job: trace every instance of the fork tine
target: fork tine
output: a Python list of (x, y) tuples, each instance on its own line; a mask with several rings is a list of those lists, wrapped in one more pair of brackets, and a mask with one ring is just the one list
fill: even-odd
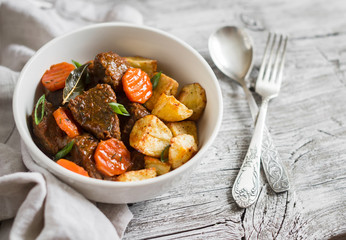
[(272, 72), (271, 75), (270, 81), (272, 82), (276, 81), (277, 74), (278, 72), (279, 63), (281, 59), (281, 56), (279, 56), (282, 43), (283, 37), (283, 35), (280, 35), (279, 42), (276, 50), (274, 67)]
[(271, 44), (270, 56), (269, 61), (267, 65), (265, 75), (263, 81), (268, 81), (271, 79), (269, 78), (271, 74), (272, 66), (273, 59), (275, 54), (273, 54), (274, 49), (276, 41), (277, 36), (278, 35), (274, 34), (273, 40)]
[(277, 79), (277, 83), (280, 85), (281, 85), (283, 73), (284, 63), (285, 61), (286, 49), (288, 38), (286, 35), (284, 42), (284, 46), (282, 52), (281, 60), (279, 70), (279, 74)]
[(269, 56), (269, 51), (271, 39), (272, 34), (270, 33), (269, 32), (267, 39), (267, 41), (263, 57), (259, 73), (257, 79), (257, 81), (261, 81), (263, 80), (264, 72), (264, 71), (266, 67), (266, 63)]

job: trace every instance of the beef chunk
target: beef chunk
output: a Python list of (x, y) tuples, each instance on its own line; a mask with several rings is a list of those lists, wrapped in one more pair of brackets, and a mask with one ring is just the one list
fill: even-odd
[(129, 136), (134, 125), (136, 121), (145, 116), (150, 114), (150, 112), (144, 107), (141, 104), (137, 103), (130, 102), (124, 95), (119, 94), (119, 103), (123, 104), (127, 110), (129, 112), (130, 116), (125, 116), (119, 115), (119, 117), (121, 128), (121, 132), (122, 140), (127, 147), (129, 146)]
[(52, 92), (47, 90), (46, 97), (47, 100), (55, 107), (59, 107), (61, 104), (63, 100), (63, 89), (59, 89), (59, 90)]
[(87, 62), (89, 63), (88, 67), (88, 71), (92, 78), (94, 77), (94, 60), (91, 60)]
[(113, 89), (117, 92), (122, 90), (121, 78), (126, 71), (130, 66), (126, 60), (115, 53), (111, 52), (107, 52), (103, 53), (97, 54), (94, 60), (93, 73), (95, 78), (102, 82), (106, 83), (111, 85)]
[(69, 139), (65, 132), (60, 129), (57, 124), (53, 115), (54, 109), (52, 104), (46, 100), (44, 104), (44, 116), (41, 122), (37, 126), (35, 122), (34, 112), (33, 110), (32, 117), (32, 121), (33, 133), (36, 137), (35, 139), (42, 147), (42, 151), (50, 155), (54, 155), (62, 148), (68, 143)]
[(131, 165), (128, 169), (127, 171), (138, 170), (143, 169), (145, 168), (145, 164), (144, 157), (145, 155), (141, 153), (136, 150), (133, 150), (131, 153)]
[(74, 99), (70, 100), (68, 106), (75, 120), (80, 124), (82, 128), (91, 133), (96, 137), (103, 140), (108, 139), (114, 137), (120, 140), (120, 133), (119, 120), (117, 114), (113, 112), (112, 108), (107, 104), (111, 102), (116, 102), (116, 96), (114, 92), (111, 87), (107, 84), (99, 84), (95, 87), (90, 89), (82, 94), (78, 96)]
[(96, 78), (94, 72), (94, 60), (92, 60), (88, 61), (89, 64), (87, 70), (87, 74), (85, 84), (85, 90), (88, 90), (94, 87), (99, 83), (99, 79)]
[(86, 133), (83, 134), (78, 136), (74, 138), (75, 143), (72, 149), (71, 153), (73, 161), (77, 164), (83, 167), (88, 173), (90, 177), (98, 179), (103, 179), (102, 175), (97, 169), (94, 160), (93, 155), (98, 143), (97, 139), (90, 134)]

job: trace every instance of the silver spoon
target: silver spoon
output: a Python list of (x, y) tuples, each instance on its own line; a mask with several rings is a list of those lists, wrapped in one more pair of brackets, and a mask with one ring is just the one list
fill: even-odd
[[(252, 67), (253, 53), (252, 41), (248, 34), (242, 29), (232, 26), (226, 26), (219, 29), (210, 36), (208, 44), (210, 55), (216, 66), (227, 76), (234, 80), (241, 85), (243, 89), (250, 108), (251, 114), (254, 121), (257, 119), (258, 107), (253, 97), (246, 84), (246, 77)], [(289, 190), (289, 184), (287, 172), (280, 159), (278, 152), (266, 127), (265, 127), (262, 146), (261, 162), (269, 184), (275, 192), (283, 192)]]

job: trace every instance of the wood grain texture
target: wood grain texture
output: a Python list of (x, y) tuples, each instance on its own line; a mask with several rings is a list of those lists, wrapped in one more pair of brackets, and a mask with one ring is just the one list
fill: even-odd
[[(215, 142), (203, 159), (199, 167), (192, 172), (187, 182), (154, 199), (129, 206), (135, 217), (128, 226), (124, 239), (346, 239), (346, 173), (345, 169), (346, 149), (346, 19), (346, 2), (342, 0), (335, 1), (313, 0), (304, 1), (298, 0), (246, 0), (186, 1), (164, 0), (131, 0), (130, 3), (143, 13), (145, 24), (162, 29), (184, 40), (197, 50), (211, 66), (219, 80), (223, 94), (224, 104), (224, 116), (221, 130)], [(245, 210), (238, 208), (232, 199), (231, 188), (238, 172), (250, 141), (253, 127), (249, 110), (241, 88), (226, 77), (215, 67), (208, 53), (207, 43), (209, 35), (219, 27), (225, 25), (234, 25), (246, 28), (253, 38), (255, 49), (254, 67), (250, 75), (251, 81), (256, 78), (264, 48), (268, 30), (289, 34), (289, 42), (283, 84), (280, 96), (270, 103), (267, 119), (267, 124), (284, 163), (289, 171), (292, 189), (285, 193), (277, 194), (272, 191), (261, 173), (262, 186), (260, 196), (256, 204)]]

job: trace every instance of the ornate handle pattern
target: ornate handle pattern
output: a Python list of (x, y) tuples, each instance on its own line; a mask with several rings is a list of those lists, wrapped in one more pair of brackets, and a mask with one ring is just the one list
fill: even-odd
[(263, 168), (269, 184), (274, 191), (280, 193), (278, 192), (283, 192), (289, 190), (289, 181), (287, 172), (280, 159), (279, 154), (277, 150), (273, 144), (273, 141), (269, 132), (265, 127), (262, 145), (262, 150), (261, 159)]
[(256, 201), (259, 194), (260, 187), (259, 186), (260, 181), (259, 177), (260, 171), (260, 159), (262, 147), (262, 142), (264, 129), (265, 119), (269, 99), (265, 98), (262, 102), (255, 128), (250, 144), (249, 148), (243, 163), (233, 186), (232, 191), (233, 198), (240, 207), (245, 208), (251, 205)]
[(249, 206), (257, 200), (259, 193), (259, 177), (260, 159), (256, 148), (250, 148), (248, 151), (240, 170), (238, 174), (232, 189), (232, 195), (239, 207), (245, 208)]

